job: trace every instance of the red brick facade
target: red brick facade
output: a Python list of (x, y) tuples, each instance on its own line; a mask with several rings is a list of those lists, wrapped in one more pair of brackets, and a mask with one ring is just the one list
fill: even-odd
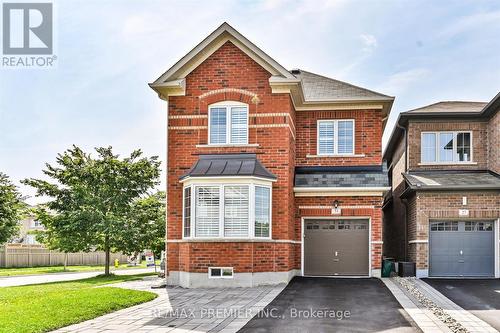
[[(301, 269), (301, 216), (331, 216), (331, 209), (300, 209), (301, 205), (330, 206), (335, 197), (305, 197), (296, 198), (293, 191), (295, 166), (381, 165), (382, 116), (380, 110), (326, 111), (295, 111), (290, 93), (272, 93), (269, 81), (271, 74), (229, 41), (186, 76), (185, 96), (169, 96), (168, 122), (167, 268), (169, 272), (178, 271), (206, 274), (210, 266), (233, 267), (235, 273), (278, 272), (287, 272)], [(240, 153), (255, 153), (264, 166), (278, 178), (272, 187), (272, 240), (185, 240), (182, 236), (182, 184), (178, 179), (197, 161), (199, 154)], [(212, 147), (208, 145), (208, 105), (222, 101), (240, 101), (249, 104), (249, 144), (236, 147)], [(355, 151), (356, 157), (316, 158), (307, 156), (316, 154), (316, 119), (355, 119)], [(362, 216), (370, 218), (372, 231), (372, 269), (380, 268), (382, 244), (382, 197), (361, 197), (338, 197), (342, 205), (353, 206), (343, 210), (342, 216)]]

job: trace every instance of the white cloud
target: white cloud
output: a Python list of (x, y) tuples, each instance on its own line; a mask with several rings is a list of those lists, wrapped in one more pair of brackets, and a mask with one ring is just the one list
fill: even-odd
[(359, 36), (364, 45), (363, 50), (366, 53), (371, 53), (378, 46), (378, 42), (375, 36), (370, 34), (362, 34)]
[(407, 90), (419, 82), (424, 80), (428, 78), (431, 72), (426, 68), (415, 68), (395, 73), (389, 76), (382, 85), (375, 90), (378, 91), (385, 92), (393, 96), (401, 93)]
[(437, 35), (441, 37), (448, 38), (470, 31), (477, 29), (484, 30), (484, 31), (491, 30), (495, 27), (500, 27), (500, 10), (496, 11), (486, 12), (464, 16), (454, 21), (446, 27)]

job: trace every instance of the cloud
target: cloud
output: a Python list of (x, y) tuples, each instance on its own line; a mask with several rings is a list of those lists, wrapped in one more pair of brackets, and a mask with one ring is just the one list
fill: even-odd
[(442, 31), (439, 32), (438, 36), (445, 38), (453, 37), (463, 33), (478, 29), (486, 31), (489, 30), (494, 30), (493, 27), (500, 27), (500, 10), (489, 12), (484, 12), (461, 17), (445, 27)]
[(426, 68), (415, 68), (395, 73), (391, 75), (387, 78), (383, 84), (375, 90), (383, 92), (393, 96), (401, 93), (407, 90), (412, 86), (428, 77), (431, 71)]
[(370, 34), (361, 34), (359, 37), (364, 45), (363, 50), (366, 53), (372, 53), (375, 48), (377, 48), (378, 44), (376, 37)]

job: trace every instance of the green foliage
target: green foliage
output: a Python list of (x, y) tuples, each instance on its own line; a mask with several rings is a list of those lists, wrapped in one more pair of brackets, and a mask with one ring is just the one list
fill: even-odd
[[(37, 188), (37, 195), (51, 197), (50, 201), (36, 209), (36, 218), (45, 226), (45, 232), (39, 235), (40, 240), (51, 248), (67, 252), (102, 250), (106, 252), (113, 251), (131, 254), (143, 250), (148, 241), (145, 237), (151, 237), (146, 222), (157, 218), (157, 212), (149, 219), (148, 213), (140, 212), (138, 208), (145, 208), (149, 212), (158, 205), (148, 201), (149, 193), (159, 183), (160, 163), (157, 157), (144, 158), (140, 150), (134, 151), (129, 157), (121, 158), (113, 153), (111, 147), (103, 148), (96, 148), (97, 158), (74, 146), (62, 154), (58, 154), (56, 167), (47, 163), (44, 174), (51, 178), (53, 182), (37, 179), (27, 179), (22, 182)], [(106, 264), (106, 273), (110, 273)]]
[(0, 302), (1, 306), (0, 325), (0, 332), (17, 332), (22, 333), (45, 332), (100, 316), (104, 314), (154, 299), (157, 295), (150, 292), (132, 290), (110, 287), (95, 288), (108, 284), (141, 279), (143, 275), (129, 276), (100, 276), (88, 279), (73, 281), (13, 287), (0, 288)]
[(18, 222), (22, 215), (22, 212), (24, 205), (21, 200), (21, 197), (16, 187), (5, 174), (0, 172), (0, 244), (9, 240), (18, 233)]

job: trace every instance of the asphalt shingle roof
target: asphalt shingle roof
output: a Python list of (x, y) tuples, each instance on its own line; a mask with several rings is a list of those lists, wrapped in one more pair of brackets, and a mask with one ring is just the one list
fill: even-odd
[(360, 87), (341, 81), (302, 70), (293, 70), (292, 73), (301, 80), (305, 100), (308, 101), (355, 100), (359, 99), (376, 100), (393, 100), (393, 97), (382, 94)]
[(182, 179), (189, 177), (213, 177), (236, 176), (251, 176), (275, 180), (276, 176), (267, 170), (256, 157), (256, 154), (218, 154), (216, 155), (200, 155), (198, 160), (188, 172), (179, 178)]
[(477, 172), (455, 171), (431, 171), (427, 172), (423, 172), (403, 173), (404, 176), (411, 188), (418, 189), (435, 189), (439, 190), (444, 189), (500, 189), (500, 177), (487, 171)]
[(411, 114), (422, 113), (447, 112), (453, 113), (462, 112), (467, 112), (465, 113), (474, 112), (481, 112), (488, 103), (482, 102), (454, 101), (442, 101), (422, 107), (404, 112), (402, 113), (406, 114), (411, 113)]
[(323, 172), (319, 171), (310, 171), (306, 168), (296, 169), (295, 180), (295, 187), (385, 187), (389, 186), (387, 171), (382, 169), (378, 170), (369, 169), (365, 170), (352, 168), (344, 168), (340, 171), (334, 171), (335, 169)]

